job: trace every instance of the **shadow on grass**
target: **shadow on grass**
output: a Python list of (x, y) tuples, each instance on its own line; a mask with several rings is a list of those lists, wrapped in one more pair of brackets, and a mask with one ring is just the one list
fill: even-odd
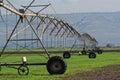
[(31, 74), (25, 75), (13, 74), (4, 74), (0, 73), (0, 77), (9, 77), (7, 78), (12, 77), (10, 78), (20, 77), (33, 76), (54, 76), (56, 75), (46, 74)]

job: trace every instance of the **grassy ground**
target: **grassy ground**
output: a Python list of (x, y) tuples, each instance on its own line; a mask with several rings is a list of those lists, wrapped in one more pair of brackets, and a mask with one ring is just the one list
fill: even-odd
[[(67, 72), (66, 70), (65, 74), (59, 75), (51, 75), (47, 72), (46, 67), (47, 66), (29, 66), (29, 68), (30, 72), (28, 76), (19, 76), (16, 69), (14, 69), (6, 67), (2, 67), (2, 69), (0, 73), (0, 80), (59, 80), (64, 79), (62, 78), (69, 75), (73, 75), (79, 72), (84, 72), (94, 70), (99, 68), (102, 67), (114, 64), (120, 64), (120, 57), (119, 59), (120, 54), (116, 52), (111, 53), (109, 52), (110, 53), (105, 53), (98, 55), (97, 53), (97, 58), (95, 59), (89, 59), (88, 56), (80, 56), (76, 54), (71, 56), (73, 57), (69, 58), (71, 59), (66, 59), (67, 65)], [(16, 54), (17, 55), (13, 54), (15, 55), (11, 54), (13, 55), (4, 55), (0, 58), (0, 62), (21, 62), (21, 58), (24, 56), (28, 57), (27, 58), (27, 61), (30, 62), (47, 62), (48, 58), (44, 55), (33, 54), (29, 55), (22, 55), (24, 54), (20, 55)], [(52, 54), (52, 56), (57, 55), (62, 56), (62, 54)]]
[[(6, 49), (5, 52), (15, 52), (19, 51), (21, 52), (25, 52), (34, 51), (32, 52), (37, 51), (35, 52), (40, 51), (42, 51), (40, 52), (45, 51), (43, 48), (38, 48), (36, 49), (18, 49), (20, 50), (12, 49)], [(50, 51), (70, 51), (72, 49), (70, 48), (47, 48), (48, 53)], [(78, 50), (82, 50), (82, 48), (72, 48), (73, 51)], [(1, 49), (0, 52), (2, 51)]]
[[(5, 52), (10, 52), (8, 53), (17, 52), (43, 52), (44, 53), (46, 51), (42, 48), (39, 48), (35, 49), (18, 49), (20, 50), (14, 49), (5, 49), (4, 53)], [(47, 48), (47, 51), (50, 52), (58, 52), (71, 51), (80, 51), (84, 49), (82, 48), (71, 48), (73, 49), (69, 48)], [(102, 50), (120, 50), (120, 48), (118, 47), (114, 48), (99, 48)], [(86, 48), (87, 50), (91, 50), (93, 48)], [(2, 51), (0, 48), (0, 53)]]

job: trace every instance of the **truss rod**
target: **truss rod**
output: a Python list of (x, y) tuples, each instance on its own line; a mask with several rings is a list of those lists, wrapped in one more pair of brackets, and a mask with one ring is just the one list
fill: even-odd
[[(49, 5), (33, 5), (28, 7), (37, 7), (44, 6), (48, 6), (52, 4), (47, 4)], [(25, 8), (29, 6), (21, 6)]]
[(21, 19), (19, 17), (19, 19), (14, 28), (7, 41), (4, 47), (3, 48), (1, 53), (0, 56), (1, 58), (1, 54), (2, 55), (4, 51), (7, 46), (7, 45), (9, 42), (11, 38), (17, 27)]
[(28, 17), (25, 17), (28, 23), (32, 29), (36, 36), (39, 40), (40, 43), (47, 54), (50, 59), (50, 55), (44, 46), (42, 42), (42, 41), (37, 34), (36, 30), (34, 29), (32, 25), (27, 18)]
[(12, 39), (9, 41), (26, 41), (24, 40), (28, 41), (35, 40), (40, 40), (38, 39)]
[(49, 4), (47, 5), (43, 8), (36, 13), (39, 13), (45, 9), (52, 4)]
[(29, 7), (33, 4), (35, 0), (34, 0), (26, 7), (25, 12), (26, 12)]
[[(31, 26), (27, 25), (23, 27), (23, 28), (12, 35), (11, 40), (13, 38), (24, 31)], [(35, 18), (36, 17), (32, 17), (30, 21), (31, 24), (32, 22)]]
[(58, 23), (59, 25), (58, 21), (57, 23), (54, 27), (49, 34), (50, 35), (53, 33), (56, 28), (58, 28)]

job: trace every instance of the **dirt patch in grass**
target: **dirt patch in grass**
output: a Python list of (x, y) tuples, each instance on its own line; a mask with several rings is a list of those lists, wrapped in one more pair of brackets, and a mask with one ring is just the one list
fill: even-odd
[(62, 79), (63, 80), (120, 80), (120, 65), (113, 65), (109, 66), (103, 67), (94, 71), (85, 72), (79, 73), (77, 73), (73, 75), (68, 76)]

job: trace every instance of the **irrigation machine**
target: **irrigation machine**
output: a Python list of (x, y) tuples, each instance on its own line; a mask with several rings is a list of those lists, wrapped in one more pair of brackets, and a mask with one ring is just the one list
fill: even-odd
[[(18, 74), (21, 75), (27, 75), (29, 74), (29, 70), (28, 66), (35, 65), (45, 65), (47, 67), (47, 71), (51, 74), (62, 74), (66, 71), (67, 67), (66, 63), (62, 57), (58, 56), (53, 56), (51, 57), (44, 45), (42, 41), (44, 39), (42, 39), (46, 31), (49, 36), (51, 36), (52, 35), (62, 37), (68, 37), (72, 35), (80, 36), (80, 34), (70, 25), (66, 22), (61, 19), (55, 18), (57, 17), (53, 17), (43, 14), (41, 14), (41, 11), (42, 11), (46, 8), (52, 4), (44, 5), (34, 5), (35, 0), (32, 0), (29, 4), (28, 6), (24, 5), (22, 5), (20, 9), (18, 9), (8, 0), (0, 0), (0, 7), (5, 10), (6, 10), (6, 13), (8, 13), (16, 15), (16, 22), (12, 28), (11, 33), (7, 33), (10, 35), (8, 36), (7, 37), (6, 42), (0, 54), (1, 58), (5, 51), (5, 50), (10, 41), (15, 42), (20, 42), (24, 41), (26, 42), (33, 41), (37, 41), (41, 46), (44, 50), (48, 57), (48, 61), (46, 62), (34, 62), (28, 63), (26, 57), (22, 57), (22, 61), (19, 63), (0, 63), (0, 69), (3, 66), (5, 66), (16, 69), (18, 70)], [(21, 34), (26, 30), (31, 30), (31, 32), (34, 36), (31, 35), (32, 37), (26, 35), (26, 36), (21, 39), (22, 38), (18, 38), (20, 34)], [(4, 17), (1, 13), (1, 18), (6, 25), (9, 26), (6, 21), (7, 19), (6, 20), (2, 17)], [(42, 6), (42, 8), (40, 10), (36, 11), (35, 11), (31, 8), (35, 8), (40, 9), (38, 8)], [(2, 9), (1, 12), (2, 14)], [(4, 11), (3, 13), (5, 14)], [(18, 45), (17, 43), (16, 45)]]
[[(87, 33), (78, 33), (82, 36), (78, 36), (74, 41), (70, 50), (71, 51), (66, 51), (63, 53), (63, 57), (66, 58), (70, 58), (71, 56), (72, 49), (74, 48), (77, 42), (83, 42), (83, 49), (82, 50), (77, 52), (79, 55), (88, 55), (89, 58), (96, 58), (96, 53), (97, 51), (99, 55), (100, 54), (102, 53), (102, 50), (98, 49), (96, 49), (96, 46), (98, 43), (96, 39), (92, 37)], [(88, 44), (90, 46), (94, 49), (90, 49), (88, 51), (86, 47), (87, 47)], [(78, 45), (78, 44), (77, 43), (77, 45)], [(80, 45), (80, 44), (79, 43), (79, 45)]]
[[(50, 3), (46, 5), (40, 5), (36, 4), (36, 0), (32, 0), (27, 6), (25, 5), (20, 6), (20, 8), (19, 8), (13, 4), (10, 0), (0, 0), (0, 16), (3, 24), (4, 23), (6, 27), (6, 41), (4, 41), (5, 43), (1, 51), (0, 56), (1, 58), (4, 53), (5, 55), (5, 51), (8, 46), (8, 45), (11, 41), (13, 45), (14, 43), (18, 49), (16, 50), (21, 50), (17, 47), (21, 47), (20, 43), (21, 44), (23, 45), (23, 40), (24, 42), (24, 47), (22, 46), (23, 49), (30, 46), (31, 45), (35, 43), (39, 48), (39, 44), (44, 50), (44, 53), (47, 54), (47, 62), (27, 62), (27, 61), (26, 57), (22, 57), (22, 61), (21, 62), (13, 63), (14, 62), (8, 63), (10, 62), (6, 63), (0, 61), (0, 68), (1, 70), (3, 65), (4, 66), (18, 70), (18, 74), (21, 75), (27, 75), (29, 74), (29, 70), (28, 66), (46, 65), (47, 71), (51, 74), (62, 74), (66, 71), (67, 67), (67, 65), (65, 61), (62, 57), (58, 56), (51, 56), (44, 44), (43, 42), (44, 40), (43, 38), (46, 34), (49, 41), (49, 36), (59, 37), (60, 39), (64, 37), (65, 38), (72, 36), (73, 38), (73, 36), (80, 40), (82, 39), (84, 41), (82, 37), (87, 37), (87, 40), (94, 42), (96, 41), (92, 39), (91, 38), (89, 35), (84, 34), (84, 35), (78, 32), (70, 25), (65, 21), (61, 19), (44, 14), (41, 14), (42, 11), (51, 5)], [(63, 53), (63, 57), (66, 58), (70, 58), (71, 56), (70, 52), (67, 51)], [(16, 18), (10, 17), (8, 18), (7, 14), (8, 15), (12, 15), (11, 14), (17, 17)], [(92, 52), (91, 51), (90, 56), (94, 57), (94, 52)], [(8, 25), (11, 29), (9, 32), (8, 29)], [(16, 19), (12, 21), (11, 18)], [(9, 25), (12, 23), (14, 25)], [(31, 47), (34, 48), (34, 46)], [(33, 51), (30, 52), (33, 53)], [(27, 44), (28, 43), (30, 44)]]

